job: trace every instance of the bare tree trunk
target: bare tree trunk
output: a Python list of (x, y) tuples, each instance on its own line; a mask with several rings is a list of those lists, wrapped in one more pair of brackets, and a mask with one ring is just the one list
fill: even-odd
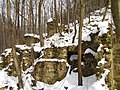
[(41, 19), (41, 28), (43, 32), (41, 33), (44, 33), (44, 2), (43, 1), (42, 6)]
[(64, 20), (63, 18), (64, 22), (63, 20), (64, 24), (65, 26), (67, 22), (66, 20), (67, 16), (65, 10), (64, 11)]
[(61, 28), (60, 29), (62, 33), (63, 29), (62, 22), (63, 22), (62, 17), (62, 0), (61, 0), (60, 5), (61, 9), (60, 10), (60, 20)]
[(45, 11), (44, 14), (44, 33), (48, 32), (46, 30), (46, 28), (47, 18), (47, 14), (45, 10), (45, 7), (44, 5), (44, 11)]
[(39, 19), (38, 17), (38, 25), (39, 23), (38, 27), (40, 36), (40, 46), (44, 46), (43, 34), (43, 30), (41, 28), (41, 9), (43, 1), (44, 0), (40, 0), (39, 4), (38, 15)]
[(33, 33), (32, 27), (33, 29), (32, 22), (32, 0), (30, 0), (30, 4), (29, 13), (29, 27), (30, 33)]
[(7, 21), (8, 29), (7, 31), (9, 32), (8, 39), (8, 47), (9, 47), (13, 46), (11, 45), (12, 43), (10, 41), (11, 37), (11, 33), (9, 25), (10, 27), (12, 22), (11, 19), (11, 14), (10, 10), (11, 12), (10, 8), (11, 4), (10, 6), (10, 0), (7, 0), (7, 15), (8, 23)]
[(58, 11), (57, 20), (59, 24), (58, 25), (59, 34), (61, 31), (61, 20), (60, 16), (62, 15), (60, 15), (61, 9), (60, 1), (62, 0), (59, 0), (58, 3)]
[[(26, 28), (26, 20), (24, 18), (23, 27), (23, 31), (25, 35), (27, 29)], [(25, 14), (26, 8), (25, 8), (23, 14), (25, 18)], [(24, 4), (25, 5), (26, 5), (25, 1)]]
[(2, 47), (3, 45), (3, 51), (6, 47), (7, 49), (6, 42), (6, 36), (5, 23), (5, 15), (4, 17), (5, 12), (4, 7), (5, 9), (5, 1), (3, 0), (2, 13), (2, 17), (1, 15), (2, 19), (1, 17), (2, 21), (1, 19), (2, 23), (1, 21), (2, 25), (3, 35), (3, 40), (2, 38), (3, 43)]
[(33, 0), (32, 0), (31, 7), (32, 12), (31, 10), (32, 14), (31, 13), (32, 20), (32, 30), (34, 34), (35, 32), (35, 28), (34, 30), (35, 24), (34, 26), (34, 21), (35, 17), (34, 19), (33, 7)]
[(3, 41), (2, 49), (4, 50), (6, 47), (7, 49), (6, 44), (6, 32), (4, 24), (5, 22), (5, 18), (3, 14), (2, 16), (2, 27), (3, 33), (3, 37), (2, 41)]
[(70, 20), (70, 0), (67, 0), (67, 17), (68, 21), (67, 19), (68, 28), (68, 32), (70, 32), (70, 28), (69, 24)]
[(21, 1), (17, 0), (16, 1), (16, 7), (17, 19), (17, 25), (18, 31), (20, 29), (20, 25), (19, 14), (19, 2)]
[(57, 0), (54, 0), (54, 6), (55, 18), (56, 24), (55, 22), (56, 34), (58, 31), (58, 25), (57, 14), (56, 1)]
[[(8, 28), (10, 29), (11, 33), (11, 41), (10, 39), (12, 46), (12, 53), (15, 67), (18, 77), (19, 83), (19, 87), (22, 88), (23, 88), (22, 78), (21, 73), (20, 65), (16, 57), (15, 43), (15, 34), (14, 36), (15, 30), (14, 25), (17, 25), (15, 24), (13, 25), (12, 23), (10, 9), (11, 11), (10, 4), (10, 0), (7, 0), (7, 15), (9, 24), (8, 22)], [(16, 14), (16, 20), (17, 18), (17, 12)]]
[[(21, 11), (21, 15), (24, 16), (24, 12), (25, 8), (24, 9), (25, 1), (26, 0), (22, 0), (22, 4)], [(22, 16), (21, 18), (21, 30), (23, 30), (23, 21), (24, 23), (23, 19), (24, 20)]]
[[(24, 19), (25, 18), (25, 15), (24, 14), (25, 14), (25, 8), (24, 7), (25, 6), (25, 0), (22, 0), (21, 15), (23, 15), (21, 16), (21, 27), (20, 29), (22, 33), (21, 43), (23, 44), (23, 36), (25, 34), (24, 23), (26, 21)], [(23, 17), (22, 16), (23, 16)], [(23, 18), (24, 17), (24, 18)]]
[(107, 0), (106, 8), (104, 13), (102, 21), (104, 21), (106, 16), (109, 4), (109, 0)]
[(77, 10), (76, 5), (76, 0), (75, 0), (74, 7), (74, 16), (73, 14), (74, 20), (74, 29), (75, 31), (72, 42), (73, 44), (75, 42), (75, 38), (77, 33), (76, 24), (76, 8)]
[(12, 41), (11, 39), (12, 43), (12, 53), (15, 67), (18, 77), (19, 84), (19, 88), (22, 89), (23, 88), (23, 84), (21, 70), (20, 63), (19, 63), (17, 58), (16, 57), (15, 43), (14, 33), (13, 29), (14, 31), (14, 27), (13, 26), (12, 35)]
[(79, 22), (80, 20), (79, 24), (80, 22), (79, 27), (79, 31), (78, 44), (78, 87), (79, 85), (82, 86), (83, 85), (82, 80), (82, 67), (81, 69), (82, 65), (81, 67), (82, 55), (82, 34), (83, 20), (83, 11), (84, 13), (83, 8), (83, 0), (79, 0), (80, 4), (80, 18)]
[(34, 8), (36, 9), (35, 12), (36, 10), (35, 15), (35, 19), (34, 28), (34, 32), (37, 33), (37, 17), (38, 19), (37, 15), (38, 17), (37, 12), (38, 11), (37, 8), (38, 10), (37, 5), (37, 0), (35, 3), (36, 7)]
[(15, 1), (16, 5), (15, 9), (16, 11), (16, 16), (15, 25), (15, 29), (16, 33), (15, 36), (17, 39), (16, 38), (16, 43), (14, 44), (19, 44), (20, 42), (20, 25), (19, 21), (20, 23), (19, 18), (19, 0), (17, 0)]

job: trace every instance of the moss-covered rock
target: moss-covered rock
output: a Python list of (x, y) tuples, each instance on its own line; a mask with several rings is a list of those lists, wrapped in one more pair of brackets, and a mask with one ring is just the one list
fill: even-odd
[[(24, 41), (23, 41), (25, 45), (31, 46), (31, 44), (36, 43), (38, 43), (40, 41), (39, 36), (30, 34), (26, 35), (24, 35)], [(36, 36), (37, 36), (37, 37), (36, 38)]]
[(68, 46), (67, 49), (68, 52), (77, 52), (78, 48), (78, 46)]
[(84, 57), (84, 61), (83, 72), (83, 76), (86, 76), (84, 77), (89, 76), (95, 74), (96, 72), (97, 60), (92, 54), (88, 53), (89, 54), (85, 54)]
[(65, 59), (67, 59), (67, 47), (57, 47), (59, 48), (55, 47), (53, 48), (47, 48), (44, 50), (44, 54), (43, 58), (49, 58), (47, 59), (52, 58)]
[(35, 75), (33, 75), (36, 80), (41, 81), (48, 84), (53, 84), (57, 81), (59, 81), (63, 79), (66, 75), (67, 71), (66, 61), (64, 60), (65, 61), (60, 60), (62, 61), (58, 60), (60, 61), (54, 61), (54, 59), (51, 59), (47, 60), (49, 59), (44, 59), (44, 61), (39, 61), (35, 66), (33, 73)]
[[(16, 49), (16, 60), (17, 58), (19, 65), (20, 63), (21, 69), (22, 70), (24, 71), (31, 66), (33, 64), (34, 58), (32, 50), (32, 48), (28, 48), (27, 46), (23, 45), (17, 45), (15, 49)], [(6, 49), (1, 55), (1, 60), (0, 67), (1, 69), (6, 68), (6, 71), (8, 71), (8, 75), (9, 75), (12, 76), (10, 75), (16, 76), (17, 75), (17, 71), (16, 73), (14, 62), (12, 53), (12, 49)], [(23, 47), (24, 46), (24, 48), (20, 48)]]
[(52, 36), (53, 35), (57, 32), (56, 28), (58, 27), (57, 22), (54, 18), (53, 21), (47, 23), (47, 29), (48, 37)]

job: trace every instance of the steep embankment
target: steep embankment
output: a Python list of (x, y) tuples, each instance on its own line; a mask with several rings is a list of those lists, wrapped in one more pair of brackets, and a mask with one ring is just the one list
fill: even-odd
[[(22, 75), (24, 84), (24, 89), (27, 90), (34, 90), (32, 89), (39, 90), (37, 89), (46, 90), (108, 90), (108, 87), (105, 81), (106, 81), (106, 76), (108, 75), (109, 71), (108, 69), (112, 69), (111, 68), (109, 64), (110, 60), (111, 39), (110, 41), (111, 33), (109, 32), (112, 32), (109, 26), (110, 24), (113, 25), (110, 8), (109, 8), (106, 16), (105, 21), (102, 21), (103, 15), (105, 10), (104, 8), (91, 13), (90, 20), (87, 18), (84, 19), (83, 34), (82, 38), (83, 44), (82, 52), (83, 56), (82, 69), (83, 67), (83, 75), (86, 77), (83, 77), (83, 86), (77, 86), (77, 73), (74, 72), (76, 68), (77, 53), (78, 37), (78, 32), (75, 39), (75, 43), (72, 43), (73, 36), (75, 31), (74, 32), (74, 27), (72, 23), (70, 25), (71, 32), (70, 33), (62, 32), (61, 34), (57, 33), (52, 36), (48, 38), (45, 38), (44, 43), (45, 43), (44, 47), (40, 47), (39, 39), (38, 35), (31, 34), (27, 34), (25, 35), (25, 39), (24, 43), (27, 45), (16, 45), (16, 54), (20, 64), (21, 64)], [(13, 49), (7, 49), (1, 54), (0, 63), (0, 69), (1, 67), (0, 76), (1, 74), (0, 81), (0, 86), (3, 90), (7, 88), (8, 89), (12, 88), (15, 90), (19, 89), (18, 88), (17, 83), (18, 83), (17, 76), (17, 72), (15, 71), (11, 50)], [(77, 33), (79, 29), (79, 24), (76, 25), (77, 29)], [(95, 74), (95, 73), (97, 73), (97, 78)], [(108, 82), (110, 81), (109, 77)], [(70, 71), (70, 67), (71, 65), (71, 69)], [(70, 65), (67, 64), (69, 63)], [(71, 74), (68, 73), (70, 72)], [(47, 83), (49, 84), (44, 84)], [(53, 85), (48, 85), (51, 84)]]

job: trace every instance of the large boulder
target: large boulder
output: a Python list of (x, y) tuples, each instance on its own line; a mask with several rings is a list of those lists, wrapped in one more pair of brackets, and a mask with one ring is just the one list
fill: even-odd
[(83, 56), (84, 60), (83, 72), (83, 76), (86, 77), (92, 75), (96, 73), (97, 59), (90, 53), (86, 53), (88, 54), (84, 54), (84, 58)]
[[(21, 69), (22, 70), (24, 71), (31, 66), (34, 62), (35, 57), (34, 56), (34, 52), (32, 48), (28, 46), (24, 45), (16, 45), (15, 47), (16, 53), (16, 57), (18, 61), (19, 65), (20, 63)], [(16, 73), (14, 62), (12, 53), (12, 49), (10, 47), (9, 49), (5, 49), (1, 55), (0, 66), (1, 71), (3, 68), (6, 68), (6, 71), (8, 71), (8, 74), (11, 75), (16, 76), (17, 75), (17, 71)]]
[(47, 23), (47, 29), (48, 37), (49, 37), (55, 34), (57, 30), (56, 31), (56, 27), (58, 27), (57, 22), (55, 19), (51, 18), (50, 18)]
[(67, 60), (67, 47), (55, 47), (53, 48), (47, 48), (44, 50), (44, 54), (43, 58), (49, 58), (47, 59), (54, 58), (63, 59)]
[(61, 59), (63, 60), (53, 59), (40, 59), (35, 66), (34, 70), (33, 71), (33, 75), (36, 80), (41, 81), (48, 84), (53, 84), (57, 81), (59, 81), (63, 79), (66, 75), (67, 71), (67, 67), (66, 60)]
[[(3, 67), (7, 72), (8, 70), (8, 75), (12, 75), (16, 76), (17, 74), (15, 68), (14, 62), (13, 59), (12, 50), (10, 47), (9, 49), (5, 49), (1, 55), (1, 59), (0, 68), (2, 71)], [(16, 56), (16, 57), (19, 63), (21, 62), (20, 55), (17, 51)]]
[(16, 45), (16, 53), (17, 51), (20, 55), (20, 57), (22, 69), (24, 71), (31, 66), (34, 62), (35, 57), (34, 56), (34, 50), (30, 47), (26, 45)]
[(30, 46), (31, 46), (31, 44), (37, 43), (41, 40), (40, 39), (39, 40), (40, 36), (35, 34), (25, 34), (24, 37), (24, 44)]

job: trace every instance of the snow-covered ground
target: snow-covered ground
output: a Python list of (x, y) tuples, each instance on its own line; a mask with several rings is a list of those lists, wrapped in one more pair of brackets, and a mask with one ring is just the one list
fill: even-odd
[[(77, 77), (78, 77), (77, 73), (72, 72), (71, 74), (67, 73), (66, 77), (62, 80), (61, 81), (57, 81), (54, 85), (49, 85), (38, 81), (36, 87), (34, 86), (33, 88), (32, 84), (32, 80), (34, 80), (30, 73), (25, 73), (28, 72), (30, 70), (32, 70), (32, 66), (31, 68), (27, 69), (27, 71), (23, 72), (23, 76), (24, 86), (24, 90), (109, 90), (107, 87), (106, 82), (105, 84), (105, 79), (109, 72), (109, 70), (105, 69), (105, 71), (102, 75), (102, 78), (99, 80), (98, 81), (95, 75), (94, 75), (87, 77), (83, 77), (83, 86), (77, 86)], [(99, 13), (102, 13), (106, 10), (103, 8), (100, 10), (98, 10), (94, 12), (92, 12), (92, 14), (90, 18), (90, 23), (88, 23), (89, 21), (87, 17), (84, 20), (84, 25), (82, 33), (82, 40), (85, 41), (91, 41), (90, 33), (95, 33), (99, 32), (98, 36), (101, 37), (103, 34), (108, 32), (109, 31), (108, 27), (109, 23), (113, 23), (112, 16), (111, 18), (111, 13), (110, 8), (108, 11), (106, 16), (105, 21), (102, 22), (103, 15), (99, 16), (98, 17)], [(42, 50), (42, 48), (52, 47), (51, 46), (51, 44), (57, 47), (69, 46), (74, 45), (78, 45), (78, 32), (75, 39), (75, 43), (72, 43), (72, 38), (74, 34), (74, 26), (71, 23), (69, 28), (73, 30), (71, 33), (68, 33), (62, 32), (62, 36), (58, 33), (49, 38), (45, 39), (44, 43), (45, 43), (44, 47), (41, 48), (39, 45), (41, 44), (39, 43), (33, 44), (33, 46), (34, 50), (38, 52)], [(12, 87), (15, 89), (13, 90), (18, 90), (17, 84), (18, 82), (18, 77), (8, 76), (6, 71), (4, 69), (0, 71), (0, 88), (7, 86), (8, 86), (7, 90), (10, 90), (10, 87)], [(97, 54), (91, 50), (89, 49), (88, 49), (84, 52), (87, 53), (91, 53), (95, 56), (97, 56)], [(6, 54), (5, 56), (9, 54), (11, 51), (11, 49), (6, 49), (5, 52), (6, 50)], [(97, 64), (103, 63), (103, 64), (107, 62), (103, 59)], [(18, 45), (15, 46), (17, 47), (30, 48), (23, 45), (22, 47)], [(98, 49), (98, 51), (100, 51), (102, 46), (102, 44), (100, 44), (100, 46)], [(77, 24), (77, 33), (79, 29), (79, 24)], [(31, 35), (27, 34), (26, 35), (30, 36), (34, 36), (32, 33)], [(37, 38), (39, 38), (39, 36), (35, 36)], [(0, 61), (1, 63), (1, 59), (0, 57)], [(4, 54), (5, 54), (5, 53), (1, 53)], [(68, 71), (69, 73), (69, 70)]]

